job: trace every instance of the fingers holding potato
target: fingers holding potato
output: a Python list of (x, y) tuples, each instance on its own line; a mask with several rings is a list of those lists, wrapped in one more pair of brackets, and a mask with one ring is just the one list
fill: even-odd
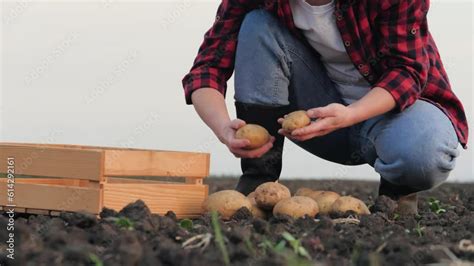
[(285, 116), (282, 122), (282, 128), (287, 132), (292, 132), (293, 130), (301, 128), (306, 126), (310, 124), (311, 120), (309, 116), (307, 115), (306, 111), (300, 110), (301, 111), (296, 111), (292, 112)]
[(244, 148), (247, 149), (256, 149), (261, 147), (268, 143), (270, 140), (270, 135), (267, 130), (263, 127), (255, 124), (248, 124), (246, 125), (241, 127), (236, 131), (235, 138), (238, 139), (247, 139), (250, 143)]

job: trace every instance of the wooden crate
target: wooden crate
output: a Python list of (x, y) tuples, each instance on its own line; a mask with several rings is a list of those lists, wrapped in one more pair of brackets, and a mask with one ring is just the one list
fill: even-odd
[[(119, 211), (126, 205), (139, 199), (143, 200), (153, 213), (164, 214), (171, 209), (179, 217), (195, 217), (201, 215), (201, 205), (208, 195), (208, 186), (203, 184), (203, 179), (209, 175), (210, 154), (198, 153), (118, 148), (71, 145), (43, 144), (0, 143), (0, 173), (7, 174), (7, 158), (14, 158), (15, 166), (14, 202), (7, 202), (7, 178), (0, 178), (0, 208), (5, 209), (13, 204), (18, 212), (34, 213), (55, 215), (62, 211), (75, 212), (82, 211), (97, 214), (105, 207)], [(162, 181), (164, 176), (168, 181)]]

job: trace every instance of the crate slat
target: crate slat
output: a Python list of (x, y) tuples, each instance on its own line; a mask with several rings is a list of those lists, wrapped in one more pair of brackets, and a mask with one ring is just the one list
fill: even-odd
[(209, 174), (209, 154), (201, 153), (190, 153), (165, 151), (145, 151), (123, 150), (105, 150), (105, 168), (104, 173), (107, 176), (160, 176), (198, 178), (206, 178)]
[(68, 150), (73, 150), (105, 152), (105, 163), (104, 176), (155, 176), (178, 177), (195, 178), (199, 179), (209, 176), (210, 156), (208, 153), (185, 152), (171, 151), (151, 150), (128, 148), (122, 148), (61, 144), (46, 144), (24, 143), (4, 143), (0, 145), (14, 147), (28, 147), (34, 149), (58, 148)]
[(208, 187), (204, 185), (169, 184), (116, 184), (106, 183), (104, 186), (104, 207), (120, 210), (127, 205), (139, 199), (143, 200), (153, 213), (164, 214), (171, 209), (179, 217), (195, 217), (201, 215), (201, 206), (208, 193)]
[(72, 186), (80, 186), (81, 184), (81, 180), (77, 179), (70, 179), (50, 178), (25, 178), (21, 177), (23, 178), (17, 178), (15, 179), (15, 183), (19, 183), (38, 184), (53, 185)]
[[(91, 213), (99, 213), (101, 209), (100, 198), (100, 189), (96, 188), (75, 187), (41, 184), (15, 183), (15, 189), (14, 204), (20, 208), (33, 209), (43, 209), (59, 211), (83, 211)], [(0, 195), (6, 195), (6, 181), (0, 179)], [(0, 197), (0, 205), (6, 206), (10, 203), (7, 201), (7, 197)]]
[(0, 164), (0, 173), (7, 173), (7, 158), (11, 157), (15, 159), (15, 174), (20, 175), (45, 176), (102, 181), (103, 179), (103, 165), (104, 155), (102, 151), (79, 150), (61, 148), (37, 147), (17, 145), (0, 144), (0, 159), (3, 163)]

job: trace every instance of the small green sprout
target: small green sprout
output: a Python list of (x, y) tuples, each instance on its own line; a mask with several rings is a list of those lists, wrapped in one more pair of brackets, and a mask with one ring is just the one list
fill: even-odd
[(414, 231), (419, 235), (417, 236), (422, 237), (424, 233), (425, 227), (422, 227), (420, 223), (417, 223), (417, 225), (414, 229)]
[(284, 240), (282, 240), (278, 243), (274, 245), (272, 242), (267, 239), (265, 239), (257, 246), (263, 249), (264, 254), (266, 254), (266, 251), (269, 250), (275, 253), (280, 253), (285, 249), (286, 245), (286, 241)]
[(282, 236), (290, 245), (293, 249), (293, 252), (298, 255), (306, 258), (311, 261), (311, 257), (305, 248), (301, 245), (301, 241), (299, 239), (295, 239), (290, 233), (286, 232), (285, 231), (282, 235)]
[(445, 207), (444, 209), (441, 203), (438, 199), (433, 198), (429, 198), (428, 204), (429, 206), (431, 211), (437, 214), (445, 213), (446, 211)]
[[(282, 255), (285, 259), (288, 265), (295, 265), (302, 266), (311, 265), (311, 258), (309, 254), (306, 250), (301, 244), (301, 241), (294, 238), (290, 233), (284, 232), (282, 235), (283, 239), (278, 242), (279, 243), (274, 244), (270, 241), (266, 239), (257, 246), (263, 249), (263, 253), (265, 254), (268, 249), (274, 253)], [(290, 248), (287, 248), (287, 244), (289, 244)]]
[(250, 242), (250, 238), (246, 237), (245, 239), (244, 237), (244, 242), (246, 247), (249, 252), (251, 252), (252, 256), (255, 257), (257, 256), (257, 253), (251, 241)]
[(394, 213), (393, 220), (398, 220), (400, 218), (400, 214), (396, 213)]
[(96, 254), (90, 253), (89, 255), (89, 259), (92, 263), (95, 266), (103, 266), (103, 262), (102, 261)]
[(121, 228), (128, 230), (134, 230), (134, 225), (133, 221), (132, 221), (125, 217), (121, 217), (117, 218), (115, 216), (113, 220), (115, 224)]
[(218, 213), (214, 210), (211, 215), (212, 220), (212, 224), (214, 231), (215, 238), (215, 242), (221, 252), (225, 265), (230, 265), (230, 260), (227, 249), (226, 248), (224, 239), (220, 226), (219, 222)]
[(193, 226), (193, 224), (192, 220), (188, 219), (184, 219), (180, 221), (179, 224), (180, 227), (188, 231), (192, 230)]

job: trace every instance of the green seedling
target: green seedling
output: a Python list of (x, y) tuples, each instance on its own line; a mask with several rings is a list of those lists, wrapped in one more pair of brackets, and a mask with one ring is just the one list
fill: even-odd
[(294, 253), (298, 255), (306, 258), (309, 260), (311, 260), (311, 258), (309, 254), (305, 248), (301, 245), (301, 241), (293, 236), (287, 232), (284, 232), (282, 235), (283, 238), (289, 243), (292, 248)]
[[(257, 246), (262, 248), (265, 255), (268, 249), (269, 250), (274, 253), (279, 254), (284, 257), (288, 265), (295, 265), (302, 266), (311, 265), (310, 261), (311, 257), (304, 247), (301, 245), (301, 241), (296, 239), (289, 233), (286, 232), (282, 234), (283, 239), (278, 242), (279, 243), (274, 244), (270, 241), (266, 239)], [(288, 249), (287, 244), (289, 244), (289, 248)]]
[(103, 262), (102, 261), (98, 256), (92, 253), (89, 254), (89, 259), (92, 263), (95, 266), (103, 266)]
[(193, 223), (192, 220), (188, 219), (184, 219), (180, 221), (179, 224), (180, 227), (188, 231), (191, 231), (193, 227)]
[(253, 257), (256, 257), (257, 255), (257, 253), (252, 243), (248, 237), (246, 237), (245, 239), (244, 237), (244, 242), (246, 246), (246, 247), (250, 253), (251, 253)]
[(419, 235), (417, 236), (422, 237), (424, 233), (425, 227), (422, 227), (420, 223), (417, 223), (417, 225), (414, 229), (414, 231)]
[(444, 209), (441, 203), (438, 199), (433, 198), (429, 198), (428, 204), (429, 206), (431, 211), (437, 214), (445, 213), (446, 211), (445, 207)]
[(223, 258), (225, 265), (230, 265), (230, 260), (227, 249), (226, 248), (224, 239), (220, 226), (219, 222), (218, 213), (215, 211), (211, 212), (212, 224), (214, 230), (215, 240), (215, 242), (219, 249)]
[(396, 213), (394, 213), (393, 220), (398, 220), (400, 218), (400, 214)]
[(116, 225), (123, 229), (130, 230), (134, 230), (134, 223), (132, 221), (125, 217), (120, 217), (118, 218), (114, 217), (113, 220)]
[(286, 241), (284, 240), (282, 240), (276, 244), (274, 244), (270, 241), (266, 239), (264, 241), (258, 245), (259, 247), (263, 249), (264, 254), (266, 254), (266, 251), (269, 250), (275, 253), (282, 253), (286, 246)]

